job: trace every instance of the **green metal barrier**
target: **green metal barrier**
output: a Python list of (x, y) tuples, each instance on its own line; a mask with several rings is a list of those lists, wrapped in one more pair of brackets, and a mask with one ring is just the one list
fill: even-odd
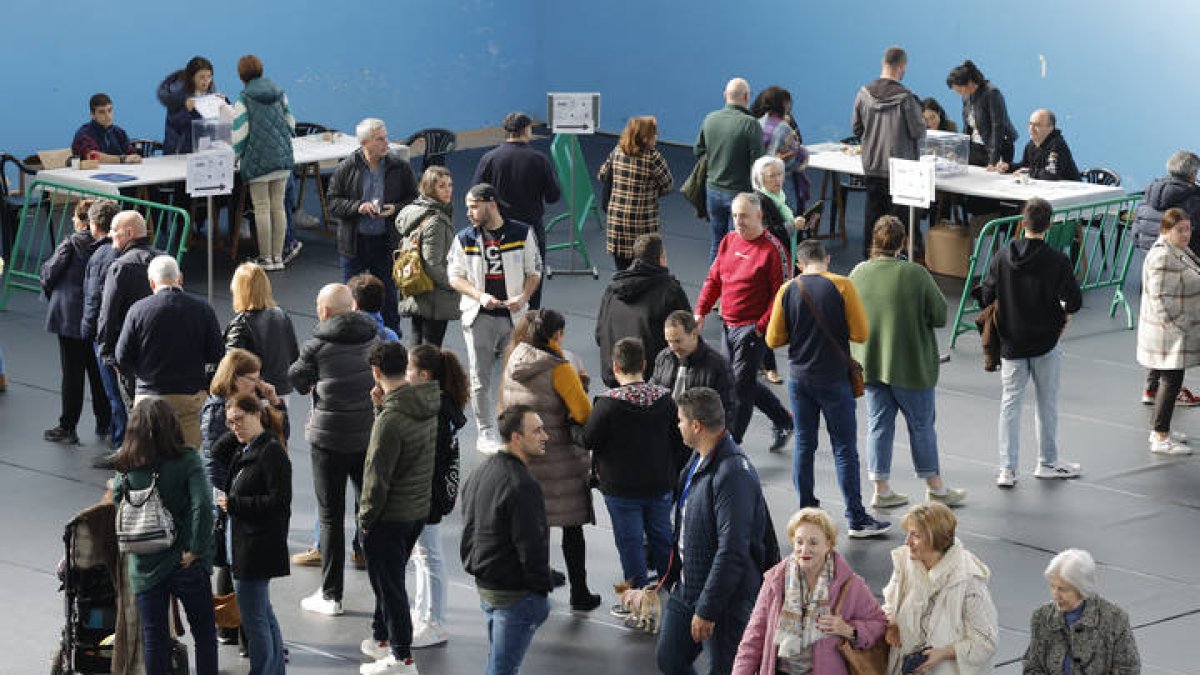
[[(1139, 193), (1115, 199), (1069, 207), (1054, 211), (1052, 225), (1046, 236), (1046, 243), (1069, 255), (1083, 292), (1113, 287), (1113, 296), (1109, 306), (1109, 317), (1115, 316), (1118, 305), (1124, 309), (1127, 329), (1132, 329), (1134, 325), (1132, 310), (1123, 292), (1123, 287), (1135, 247), (1135, 239), (1129, 229), (1134, 210), (1143, 195)], [(976, 240), (963, 290), (955, 316), (950, 346), (954, 348), (959, 335), (977, 330), (970, 317), (982, 310), (972, 292), (979, 285), (990, 268), (993, 258), (1013, 237), (1021, 220), (1020, 215), (991, 220), (984, 226)]]
[(43, 262), (48, 259), (59, 242), (73, 231), (72, 219), (76, 205), (82, 199), (111, 199), (117, 201), (123, 209), (136, 209), (145, 216), (155, 247), (181, 261), (190, 235), (190, 217), (187, 211), (176, 207), (130, 197), (103, 193), (37, 179), (27, 186), (25, 205), (22, 210), (12, 253), (7, 263), (0, 300), (0, 311), (4, 311), (13, 289), (41, 293), (40, 269)]
[(571, 228), (571, 241), (546, 246), (548, 251), (572, 250), (578, 253), (582, 259), (585, 270), (598, 277), (590, 261), (583, 235), (584, 224), (589, 216), (594, 217), (597, 225), (602, 231), (607, 228), (594, 191), (590, 174), (577, 137), (571, 134), (560, 134), (555, 136), (551, 146), (552, 159), (560, 185), (564, 186), (568, 208), (567, 212), (554, 217), (546, 224), (547, 235), (561, 221), (569, 221)]

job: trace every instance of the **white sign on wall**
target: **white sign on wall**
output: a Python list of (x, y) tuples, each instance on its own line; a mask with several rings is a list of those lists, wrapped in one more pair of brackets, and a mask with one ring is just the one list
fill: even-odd
[(556, 134), (594, 134), (598, 128), (600, 99), (600, 93), (558, 93), (552, 92), (548, 95), (548, 116), (552, 132)]

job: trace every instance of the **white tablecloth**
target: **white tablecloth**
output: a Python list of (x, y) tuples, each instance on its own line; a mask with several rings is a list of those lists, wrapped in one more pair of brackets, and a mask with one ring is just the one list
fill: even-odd
[[(1072, 181), (1048, 181), (1034, 180), (1027, 184), (1019, 184), (1015, 176), (990, 172), (980, 167), (970, 166), (967, 173), (950, 176), (939, 175), (936, 179), (936, 190), (963, 195), (1022, 202), (1034, 197), (1040, 197), (1046, 200), (1056, 209), (1122, 197), (1126, 194), (1120, 187), (1104, 186)], [(863, 176), (861, 156), (835, 150), (812, 153), (808, 166), (822, 170)]]
[[(186, 179), (187, 154), (145, 158), (140, 164), (102, 164), (98, 169), (82, 170), (68, 168), (44, 170), (38, 172), (36, 179), (107, 194), (117, 195), (120, 189), (180, 182)], [(355, 135), (336, 132), (331, 140), (327, 140), (320, 134), (292, 139), (295, 163), (299, 165), (341, 159), (349, 156), (361, 146)], [(133, 176), (132, 180), (121, 182), (112, 182), (95, 177), (104, 174), (119, 174)], [(392, 144), (391, 150), (405, 160), (409, 159), (409, 147), (402, 144)]]

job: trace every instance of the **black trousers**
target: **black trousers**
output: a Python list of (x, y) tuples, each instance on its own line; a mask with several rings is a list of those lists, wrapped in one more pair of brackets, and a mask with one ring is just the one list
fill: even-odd
[(359, 495), (362, 490), (365, 452), (351, 453), (338, 452), (312, 444), (310, 451), (314, 486), (321, 528), (320, 539), (320, 550), (322, 554), (322, 589), (326, 598), (340, 601), (343, 597), (344, 583), (345, 553), (344, 513), (345, 509), (346, 481), (350, 480)]
[(405, 584), (405, 569), (413, 548), (424, 526), (424, 521), (407, 521), (403, 522), (380, 522), (373, 524), (364, 536), (364, 548), (367, 558), (367, 570), (370, 583), (376, 599), (372, 626), (373, 638), (377, 642), (388, 641), (393, 654), (399, 660), (410, 658), (413, 628)]
[(85, 373), (90, 387), (93, 413), (98, 427), (110, 427), (112, 414), (107, 394), (104, 388), (94, 350), (88, 341), (59, 335), (61, 374), (61, 412), (58, 425), (64, 429), (74, 431), (81, 416), (84, 393), (84, 378)]
[(411, 318), (412, 332), (411, 343), (413, 347), (423, 344), (429, 344), (441, 348), (449, 321), (428, 319), (415, 314)]
[(1158, 382), (1152, 416), (1153, 428), (1155, 432), (1162, 433), (1169, 432), (1177, 397), (1181, 389), (1184, 377), (1184, 370), (1151, 370), (1152, 376), (1156, 374)]
[(530, 224), (535, 233), (536, 239), (541, 261), (541, 281), (529, 301), (529, 309), (540, 309), (543, 289), (546, 279), (546, 271), (547, 265), (546, 256), (547, 252), (546, 231), (541, 219), (538, 222)]

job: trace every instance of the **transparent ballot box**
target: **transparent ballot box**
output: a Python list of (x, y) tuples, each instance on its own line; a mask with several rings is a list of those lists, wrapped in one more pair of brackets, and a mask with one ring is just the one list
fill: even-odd
[(965, 174), (967, 170), (970, 146), (970, 140), (968, 135), (934, 130), (929, 130), (921, 143), (920, 154), (922, 158), (933, 156), (936, 165), (935, 170), (937, 175), (948, 175)]

